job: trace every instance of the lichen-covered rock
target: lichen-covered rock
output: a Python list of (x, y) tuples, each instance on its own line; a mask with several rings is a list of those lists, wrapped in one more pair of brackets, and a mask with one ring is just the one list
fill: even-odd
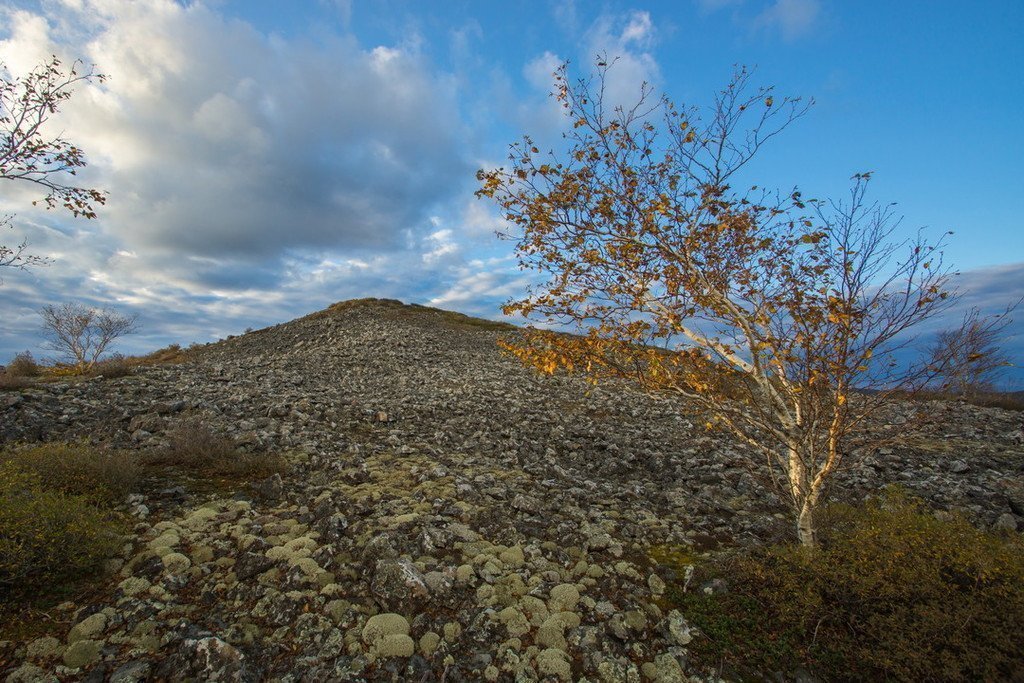
[(63, 655), (63, 662), (66, 667), (73, 669), (77, 669), (92, 664), (98, 660), (104, 643), (102, 641), (86, 639), (80, 639), (68, 646)]
[(430, 598), (430, 592), (422, 573), (407, 559), (384, 559), (377, 562), (371, 585), (371, 591), (385, 608), (414, 608), (425, 603)]
[(572, 611), (575, 609), (580, 599), (580, 594), (578, 588), (572, 584), (561, 584), (551, 588), (548, 604), (549, 610), (553, 612)]
[(72, 644), (79, 640), (92, 639), (102, 634), (107, 625), (107, 616), (102, 612), (98, 612), (87, 617), (71, 628), (68, 634), (67, 643)]
[(235, 647), (216, 637), (208, 636), (200, 638), (186, 638), (172, 655), (161, 662), (156, 671), (157, 678), (172, 680), (199, 680), (203, 681), (240, 683), (244, 681), (257, 680), (256, 673), (248, 669), (245, 655)]
[(543, 676), (553, 676), (563, 681), (571, 680), (572, 676), (571, 663), (568, 655), (564, 650), (553, 648), (547, 648), (537, 654), (536, 659), (537, 671)]

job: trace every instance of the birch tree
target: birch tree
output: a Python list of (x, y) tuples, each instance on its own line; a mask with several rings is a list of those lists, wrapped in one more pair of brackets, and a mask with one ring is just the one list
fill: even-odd
[[(77, 61), (67, 67), (55, 56), (23, 76), (16, 77), (0, 62), (0, 181), (21, 183), (36, 186), (45, 194), (32, 204), (42, 203), (48, 208), (62, 207), (76, 217), (96, 218), (95, 206), (104, 204), (107, 196), (100, 190), (78, 186), (71, 180), (86, 164), (84, 150), (51, 129), (50, 119), (72, 95), (76, 86), (84, 82), (103, 81), (105, 77)], [(0, 267), (24, 268), (47, 264), (47, 259), (26, 253), (27, 241), (14, 246), (0, 245)], [(11, 228), (11, 215), (0, 217), (0, 227)]]
[[(546, 280), (503, 309), (545, 326), (573, 330), (572, 335), (532, 327), (502, 344), (523, 361), (548, 374), (560, 369), (586, 374), (593, 382), (624, 377), (650, 392), (674, 395), (705, 417), (706, 427), (727, 429), (747, 445), (750, 463), (770, 481), (793, 509), (796, 536), (805, 547), (816, 545), (816, 514), (834, 474), (851, 454), (876, 438), (868, 417), (900, 393), (922, 385), (939, 370), (934, 362), (906, 365), (897, 359), (913, 341), (907, 332), (951, 304), (950, 270), (942, 264), (942, 239), (929, 243), (921, 233), (908, 240), (894, 239), (899, 222), (891, 206), (867, 200), (870, 173), (855, 175), (849, 196), (841, 201), (807, 200), (796, 190), (779, 194), (739, 182), (740, 175), (765, 144), (806, 113), (811, 103), (751, 85), (749, 72), (740, 69), (707, 109), (678, 107), (643, 84), (636, 103), (613, 107), (606, 102), (605, 83), (611, 64), (602, 62), (592, 80), (570, 81), (564, 64), (555, 74), (555, 96), (572, 126), (558, 151), (541, 152), (529, 136), (512, 146), (507, 167), (478, 171), (479, 196), (496, 200), (513, 229), (509, 230), (521, 267), (539, 272)], [(952, 358), (936, 362), (947, 370)]]

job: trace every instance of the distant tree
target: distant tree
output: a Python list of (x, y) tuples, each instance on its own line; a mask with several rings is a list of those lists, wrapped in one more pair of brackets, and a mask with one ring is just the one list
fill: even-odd
[(648, 391), (676, 395), (706, 416), (706, 427), (724, 426), (750, 447), (750, 461), (793, 507), (797, 537), (804, 546), (816, 546), (816, 514), (833, 474), (849, 458), (880, 437), (868, 418), (904, 390), (919, 388), (936, 372), (950, 370), (959, 359), (945, 357), (938, 368), (926, 362), (905, 366), (894, 355), (909, 344), (908, 331), (950, 305), (949, 270), (942, 265), (941, 242), (930, 244), (919, 235), (905, 242), (892, 240), (898, 221), (890, 207), (865, 200), (870, 174), (856, 174), (848, 201), (808, 201), (797, 191), (781, 195), (758, 189), (734, 189), (735, 178), (762, 146), (806, 112), (809, 104), (749, 85), (749, 72), (740, 69), (707, 111), (677, 107), (644, 84), (636, 103), (613, 107), (605, 101), (605, 83), (610, 63), (599, 63), (595, 79), (570, 83), (564, 64), (556, 73), (555, 97), (572, 123), (562, 153), (542, 153), (528, 136), (511, 148), (510, 167), (479, 171), (480, 196), (495, 199), (518, 232), (511, 234), (521, 266), (546, 274), (547, 281), (504, 307), (506, 312), (579, 332), (574, 336), (533, 328), (503, 344), (525, 362), (548, 373), (561, 369), (583, 373), (593, 381), (624, 377)]
[(114, 340), (138, 330), (136, 315), (125, 315), (106, 308), (100, 309), (85, 306), (79, 303), (69, 302), (57, 306), (47, 305), (39, 312), (43, 319), (43, 332), (47, 339), (47, 348), (56, 351), (83, 371), (92, 368)]
[[(82, 82), (103, 81), (106, 77), (76, 61), (67, 69), (56, 56), (20, 78), (13, 77), (4, 64), (0, 62), (0, 180), (25, 182), (37, 185), (46, 193), (42, 200), (49, 209), (60, 205), (77, 217), (96, 218), (94, 206), (105, 204), (105, 192), (67, 183), (63, 178), (76, 175), (77, 170), (87, 166), (83, 150), (64, 138), (62, 133), (51, 136), (46, 123), (72, 95), (76, 85)], [(0, 267), (24, 268), (47, 263), (46, 259), (25, 253), (27, 242), (22, 241), (18, 246), (10, 247), (0, 244)], [(10, 227), (12, 217), (4, 216), (0, 221), (0, 227)]]
[(1016, 306), (1008, 308), (1002, 315), (993, 317), (982, 317), (976, 308), (967, 313), (960, 327), (940, 331), (929, 348), (929, 356), (933, 365), (940, 369), (934, 386), (967, 397), (995, 390), (1006, 369), (1013, 366), (1010, 356), (999, 345), (1011, 320), (1009, 314)]

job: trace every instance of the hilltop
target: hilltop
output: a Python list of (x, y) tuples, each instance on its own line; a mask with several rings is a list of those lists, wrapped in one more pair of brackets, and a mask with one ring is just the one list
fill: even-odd
[[(385, 299), (342, 302), (310, 316), (191, 350), (181, 362), (142, 366), (130, 377), (50, 383), (0, 395), (0, 437), (6, 444), (81, 440), (142, 453), (159, 449), (182, 422), (198, 423), (235, 441), (244, 452), (280, 454), (287, 470), (230, 490), (190, 485), (188, 481), (151, 482), (124, 506), (135, 522), (131, 544), (104, 587), (54, 610), (52, 634), (0, 644), (0, 659), (23, 680), (45, 675), (93, 680), (538, 680), (686, 680), (691, 628), (662, 598), (672, 571), (651, 561), (656, 548), (684, 548), (695, 555), (715, 546), (763, 543), (790, 533), (788, 511), (750, 474), (745, 448), (674, 405), (615, 385), (590, 386), (576, 377), (541, 377), (500, 353), (496, 340), (517, 333), (511, 326)], [(1024, 514), (1024, 446), (1019, 413), (939, 401), (898, 406), (885, 418), (899, 424), (920, 409), (930, 413), (932, 427), (906, 434), (903, 442), (870, 455), (838, 478), (834, 495), (854, 500), (895, 480), (939, 510), (962, 509), (979, 525), (1015, 528)]]

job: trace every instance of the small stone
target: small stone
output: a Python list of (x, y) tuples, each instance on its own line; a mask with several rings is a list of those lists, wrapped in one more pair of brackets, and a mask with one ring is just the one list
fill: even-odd
[(625, 612), (624, 619), (626, 626), (637, 631), (643, 631), (647, 626), (647, 619), (644, 613), (638, 610), (632, 610)]
[(664, 594), (666, 590), (666, 584), (657, 574), (651, 574), (648, 579), (648, 585), (653, 595), (660, 596)]
[(676, 658), (669, 654), (662, 654), (655, 658), (651, 679), (653, 683), (686, 683), (687, 679), (682, 668)]
[(417, 568), (408, 560), (382, 559), (377, 562), (371, 585), (371, 590), (383, 606), (391, 608), (422, 605), (429, 599), (430, 594), (424, 578)]
[(152, 666), (149, 662), (138, 660), (123, 665), (114, 671), (110, 677), (108, 683), (142, 683), (150, 679)]
[(91, 664), (98, 661), (103, 644), (101, 640), (78, 640), (71, 644), (64, 653), (63, 660), (66, 667), (73, 669), (77, 669)]
[(690, 626), (679, 610), (672, 610), (667, 614), (665, 625), (668, 635), (677, 645), (684, 646), (690, 643), (693, 637), (690, 631)]
[(254, 488), (257, 496), (264, 501), (268, 503), (276, 503), (282, 499), (284, 492), (283, 480), (280, 474), (276, 473), (275, 474), (257, 483)]
[(955, 460), (950, 463), (949, 468), (950, 471), (955, 474), (960, 474), (968, 472), (970, 469), (969, 465), (963, 460)]

